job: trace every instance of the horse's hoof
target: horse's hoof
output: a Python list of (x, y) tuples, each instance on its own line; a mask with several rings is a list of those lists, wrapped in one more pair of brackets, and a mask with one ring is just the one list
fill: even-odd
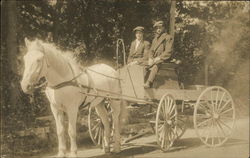
[(110, 147), (104, 147), (104, 153), (110, 153)]
[(69, 155), (70, 158), (76, 158), (77, 157), (77, 153), (75, 152), (71, 152)]
[(117, 154), (121, 152), (121, 149), (119, 148), (114, 148), (113, 151), (113, 153)]
[(60, 152), (55, 156), (58, 158), (64, 158), (66, 156), (65, 153), (61, 152)]

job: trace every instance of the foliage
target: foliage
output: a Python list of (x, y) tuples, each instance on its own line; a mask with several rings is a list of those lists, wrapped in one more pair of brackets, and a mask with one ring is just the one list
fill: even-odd
[[(115, 62), (116, 40), (120, 38), (124, 39), (126, 49), (128, 52), (130, 43), (134, 38), (132, 31), (135, 26), (141, 25), (146, 28), (145, 39), (151, 42), (154, 35), (152, 25), (155, 20), (164, 20), (168, 27), (169, 21), (170, 0), (165, 0), (151, 1), (145, 0), (79, 0), (40, 0), (24, 1), (21, 0), (17, 2), (17, 21), (18, 19), (17, 35), (19, 52), (16, 52), (16, 58), (18, 65), (16, 72), (8, 69), (9, 60), (7, 56), (8, 52), (6, 48), (6, 39), (8, 35), (6, 31), (2, 31), (3, 41), (2, 39), (1, 72), (1, 89), (3, 98), (2, 103), (4, 133), (9, 135), (5, 138), (7, 143), (13, 142), (13, 137), (17, 131), (27, 129), (36, 126), (35, 118), (39, 116), (46, 115), (50, 113), (48, 102), (45, 98), (42, 89), (37, 90), (33, 96), (27, 95), (22, 93), (19, 83), (21, 78), (22, 68), (22, 57), (25, 52), (24, 43), (24, 38), (27, 37), (31, 39), (38, 38), (47, 41), (52, 41), (59, 47), (64, 50), (71, 50), (81, 64), (88, 65), (104, 61), (113, 65)], [(227, 86), (233, 74), (237, 73), (239, 64), (248, 60), (249, 43), (249, 8), (247, 8), (250, 2), (235, 2), (191, 1), (177, 1), (175, 32), (174, 51), (174, 58), (183, 60), (180, 68), (181, 78), (185, 85), (194, 84), (204, 84), (204, 63), (209, 64), (209, 80), (210, 85), (216, 84)], [(18, 92), (17, 105), (10, 105), (10, 86), (14, 86)], [(4, 10), (2, 22), (6, 23), (8, 15)], [(8, 30), (7, 25), (2, 25), (2, 30)], [(9, 83), (15, 83), (11, 85)]]

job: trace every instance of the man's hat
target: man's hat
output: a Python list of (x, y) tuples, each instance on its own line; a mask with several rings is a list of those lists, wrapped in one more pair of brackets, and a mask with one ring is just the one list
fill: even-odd
[(164, 26), (164, 22), (162, 21), (158, 21), (154, 23), (156, 24), (153, 25), (153, 27), (157, 27)]
[(134, 28), (133, 31), (133, 32), (138, 31), (144, 32), (144, 27), (140, 26), (138, 26)]

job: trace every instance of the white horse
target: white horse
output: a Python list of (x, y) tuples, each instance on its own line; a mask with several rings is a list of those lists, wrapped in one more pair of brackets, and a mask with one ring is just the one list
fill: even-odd
[[(104, 152), (110, 152), (110, 135), (111, 131), (108, 116), (106, 109), (103, 105), (104, 98), (100, 97), (87, 96), (79, 92), (81, 91), (88, 92), (87, 88), (84, 89), (72, 84), (73, 85), (68, 84), (55, 89), (55, 86), (75, 78), (78, 83), (107, 91), (119, 93), (121, 92), (120, 86), (118, 78), (118, 73), (110, 66), (103, 64), (99, 64), (91, 66), (83, 73), (73, 60), (52, 45), (38, 40), (30, 41), (25, 38), (25, 43), (27, 48), (27, 52), (24, 58), (25, 69), (21, 83), (22, 88), (25, 93), (29, 93), (33, 91), (35, 86), (42, 77), (45, 77), (48, 84), (45, 91), (47, 97), (50, 102), (50, 106), (54, 116), (56, 123), (58, 139), (58, 156), (62, 157), (66, 156), (66, 145), (64, 136), (65, 128), (63, 125), (63, 113), (65, 112), (68, 117), (68, 132), (70, 139), (71, 148), (70, 149), (70, 157), (77, 157), (76, 130), (76, 125), (78, 109), (82, 102), (90, 103), (90, 106), (94, 106), (104, 125)], [(114, 145), (113, 152), (120, 152), (120, 123), (122, 112), (125, 109), (121, 101), (111, 100), (111, 105), (114, 128)], [(105, 92), (97, 92), (100, 94), (105, 95)], [(92, 88), (89, 92), (95, 92)]]

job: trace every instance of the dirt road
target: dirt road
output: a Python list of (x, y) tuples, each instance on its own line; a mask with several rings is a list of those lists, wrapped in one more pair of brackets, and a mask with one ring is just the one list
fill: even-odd
[(249, 119), (247, 118), (245, 119), (241, 119), (237, 120), (235, 130), (232, 137), (221, 147), (213, 148), (209, 148), (202, 144), (195, 134), (194, 129), (190, 129), (186, 131), (182, 138), (176, 142), (172, 150), (168, 152), (164, 153), (160, 150), (156, 144), (154, 135), (149, 136), (138, 139), (133, 141), (128, 144), (123, 145), (123, 150), (120, 154), (116, 155), (108, 154), (103, 154), (100, 149), (83, 149), (78, 152), (78, 156), (84, 158), (95, 158), (93, 157), (102, 158), (117, 158), (121, 157), (142, 158), (202, 158), (249, 158)]

